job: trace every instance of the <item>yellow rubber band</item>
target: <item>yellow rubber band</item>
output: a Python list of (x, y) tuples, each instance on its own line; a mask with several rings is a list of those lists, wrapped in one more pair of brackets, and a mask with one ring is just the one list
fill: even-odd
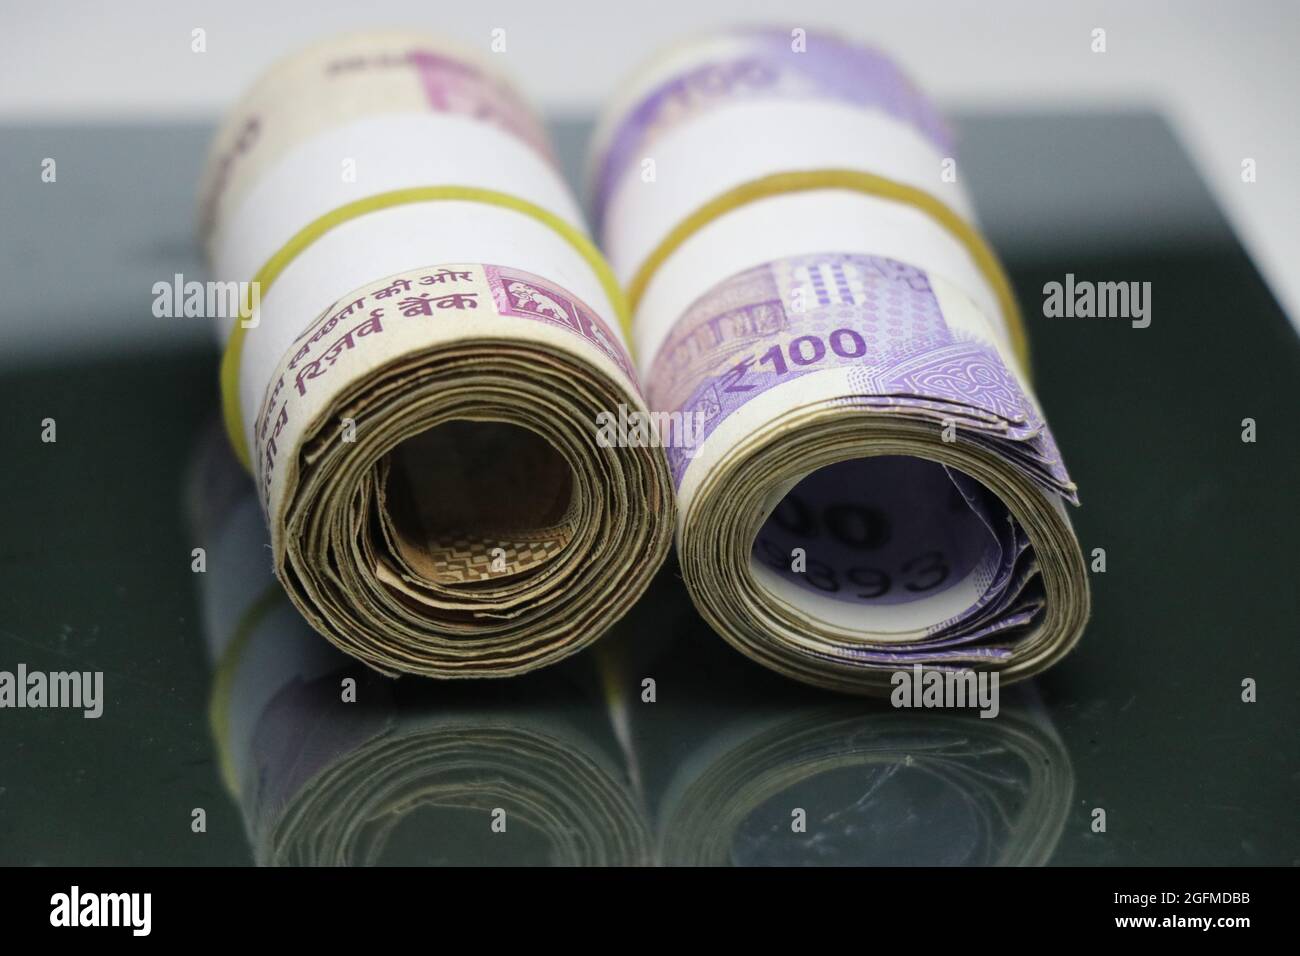
[(931, 216), (962, 242), (992, 287), (1007, 321), (1014, 350), (1028, 375), (1029, 353), (1023, 321), (1013, 290), (997, 257), (975, 229), (946, 205), (925, 191), (875, 175), (855, 170), (828, 169), (778, 173), (742, 184), (706, 203), (684, 219), (663, 239), (642, 264), (627, 289), (628, 301), (634, 314), (650, 281), (663, 263), (691, 236), (725, 214), (749, 203), (770, 197), (802, 191), (835, 189), (856, 191), (909, 204)]
[[(265, 263), (253, 279), (260, 296), (265, 296), (271, 285), (294, 259), (331, 229), (366, 214), (401, 205), (444, 200), (474, 201), (514, 210), (543, 223), (567, 241), (591, 266), (614, 308), (631, 349), (631, 313), (619, 283), (599, 250), (583, 232), (565, 220), (539, 206), (518, 197), (488, 189), (458, 186), (439, 186), (402, 189), (373, 195), (345, 205), (321, 216), (302, 229)], [(243, 322), (250, 315), (246, 303), (241, 306), (241, 321), (237, 322), (228, 341), (221, 361), (220, 378), (224, 421), (232, 447), (246, 468), (250, 468), (250, 458), (243, 427), (238, 387), (243, 345), (248, 329)]]
[(210, 727), (217, 744), (221, 778), (230, 794), (239, 797), (239, 783), (230, 741), (230, 709), (234, 680), (241, 660), (256, 628), (272, 610), (287, 600), (283, 589), (274, 582), (247, 609), (238, 622), (233, 636), (222, 655), (215, 672), (208, 713)]

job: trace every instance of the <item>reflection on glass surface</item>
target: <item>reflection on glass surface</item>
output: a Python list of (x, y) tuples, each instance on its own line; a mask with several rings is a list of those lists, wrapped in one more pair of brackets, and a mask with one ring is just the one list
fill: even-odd
[[(843, 698), (793, 684), (747, 661), (715, 638), (686, 602), (677, 601), (680, 583), (665, 573), (611, 639), (600, 645), (606, 666), (625, 689), (614, 723), (625, 725), (634, 777), (652, 813), (658, 862), (667, 865), (1037, 865), (1049, 860), (1060, 838), (1075, 788), (1069, 755), (1031, 686), (1003, 690), (999, 716), (983, 720), (974, 713), (897, 711), (886, 703)], [(647, 678), (654, 679), (655, 704), (643, 703), (639, 695)]]
[[(752, 729), (751, 735), (704, 746), (709, 755), (666, 796), (660, 831), (662, 860), (670, 864), (798, 865), (1036, 865), (1047, 861), (1060, 835), (1074, 787), (1069, 762), (1057, 739), (1017, 712), (989, 720), (940, 715), (865, 714), (848, 706), (822, 709)], [(792, 815), (797, 808), (806, 814), (806, 833), (792, 831)]]
[[(255, 860), (260, 864), (845, 865), (1038, 865), (1051, 858), (1070, 806), (1075, 781), (1069, 757), (1032, 690), (1004, 690), (998, 717), (984, 720), (972, 713), (904, 712), (795, 685), (749, 662), (717, 639), (695, 612), (672, 567), (660, 574), (641, 603), (593, 651), (540, 673), (507, 681), (441, 682), (380, 676), (335, 650), (299, 617), (272, 578), (259, 503), (217, 434), (201, 446), (190, 487), (190, 519), (207, 551), (207, 573), (198, 577), (213, 677), (210, 718), (224, 782), (241, 809)], [(505, 833), (491, 827), (496, 811), (505, 811)]]

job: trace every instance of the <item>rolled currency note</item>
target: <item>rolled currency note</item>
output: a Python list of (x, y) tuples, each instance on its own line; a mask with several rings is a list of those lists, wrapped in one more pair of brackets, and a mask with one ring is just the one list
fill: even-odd
[(685, 422), (684, 437), (667, 448), (678, 501), (677, 540), (685, 582), (701, 613), (724, 638), (753, 658), (798, 680), (851, 692), (887, 693), (892, 671), (912, 666), (997, 668), (1005, 682), (1041, 671), (1073, 647), (1088, 617), (1089, 597), (1082, 557), (1062, 503), (1078, 501), (1028, 379), (1025, 338), (1010, 283), (979, 232), (954, 167), (947, 131), (933, 109), (886, 57), (830, 36), (757, 29), (731, 32), (680, 46), (644, 71), (601, 123), (592, 153), (592, 198), (604, 247), (633, 304), (635, 352), (652, 409)]
[(209, 717), (223, 782), (242, 812), (254, 859), (260, 865), (488, 864), (639, 865), (650, 861), (649, 834), (588, 657), (523, 679), (506, 689), (385, 681), (318, 638), (291, 605), (263, 559), (267, 535), (254, 489), (224, 446), (224, 437), (214, 433), (197, 448), (188, 490), (190, 525), (208, 552), (207, 573), (200, 576), (199, 606), (214, 672)]
[(241, 310), (221, 317), (223, 407), (231, 444), (254, 475), (269, 529), (274, 567), (289, 597), (314, 628), (343, 650), (382, 671), (449, 677), (509, 676), (551, 663), (594, 641), (643, 592), (671, 542), (673, 496), (664, 456), (656, 447), (616, 448), (600, 444), (594, 422), (603, 409), (645, 409), (625, 339), (626, 308), (617, 283), (591, 240), (535, 118), (508, 84), (471, 56), (404, 31), (354, 36), (319, 44), (273, 67), (232, 111), (216, 137), (200, 197), (200, 226), (216, 278), (245, 284)]

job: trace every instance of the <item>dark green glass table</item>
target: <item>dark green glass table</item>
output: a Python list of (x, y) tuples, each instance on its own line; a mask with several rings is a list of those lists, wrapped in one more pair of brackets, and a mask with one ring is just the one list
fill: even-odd
[[(0, 709), (0, 862), (9, 864), (476, 863), (825, 863), (1292, 864), (1298, 862), (1297, 578), (1300, 349), (1294, 333), (1165, 124), (1153, 114), (965, 116), (961, 162), (994, 245), (1003, 251), (1029, 323), (1037, 387), (1084, 503), (1073, 516), (1083, 549), (1105, 548), (1108, 570), (1092, 576), (1095, 614), (1078, 650), (1031, 686), (1004, 693), (1001, 716), (904, 712), (794, 687), (731, 652), (695, 614), (671, 565), (618, 630), (589, 653), (521, 681), (463, 686), (378, 678), (328, 652), (275, 597), (239, 585), (270, 574), (259, 545), (219, 552), (187, 499), (216, 411), (216, 351), (205, 321), (154, 317), (152, 284), (203, 271), (192, 237), (194, 190), (208, 127), (0, 127), (0, 670), (103, 671), (105, 707), (97, 720), (70, 709)], [(1068, 274), (1098, 281), (1151, 281), (1154, 321), (1139, 331), (1123, 321), (1044, 319), (1041, 287)], [(588, 126), (556, 125), (565, 164), (576, 170)], [(212, 649), (235, 638), (246, 635), (235, 664)], [(193, 572), (191, 550), (209, 547), (207, 571)], [(356, 679), (357, 703), (339, 700), (345, 676)], [(57, 182), (41, 182), (43, 158), (57, 159)], [(1256, 420), (1257, 441), (1242, 442), (1242, 419)], [(1245, 678), (1257, 681), (1257, 702), (1241, 700)], [(55, 420), (57, 441), (42, 442), (43, 420)]]

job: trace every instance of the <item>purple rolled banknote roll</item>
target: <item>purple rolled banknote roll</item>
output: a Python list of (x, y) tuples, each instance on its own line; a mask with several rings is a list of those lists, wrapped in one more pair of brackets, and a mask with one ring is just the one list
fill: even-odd
[(752, 29), (706, 38), (669, 53), (642, 75), (599, 131), (591, 166), (602, 237), (614, 270), (630, 289), (637, 360), (650, 406), (659, 417), (678, 502), (677, 541), (685, 580), (698, 609), (721, 635), (746, 654), (796, 679), (849, 692), (888, 693), (893, 673), (913, 667), (995, 669), (1006, 681), (1031, 675), (1056, 661), (1078, 640), (1089, 612), (1084, 562), (1063, 506), (1078, 499), (1028, 379), (1024, 337), (1007, 277), (975, 227), (970, 201), (945, 174), (955, 162), (943, 123), (883, 55), (830, 37)]

